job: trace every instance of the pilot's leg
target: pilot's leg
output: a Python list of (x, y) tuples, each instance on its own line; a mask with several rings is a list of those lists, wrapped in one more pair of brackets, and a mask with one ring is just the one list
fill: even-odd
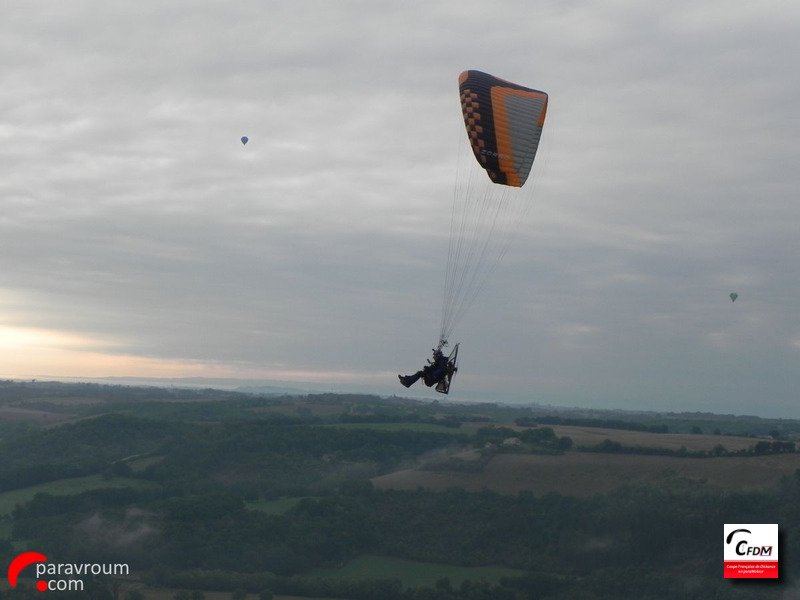
[(405, 387), (409, 387), (418, 381), (424, 375), (423, 371), (419, 371), (412, 375), (398, 375), (401, 384), (405, 386)]

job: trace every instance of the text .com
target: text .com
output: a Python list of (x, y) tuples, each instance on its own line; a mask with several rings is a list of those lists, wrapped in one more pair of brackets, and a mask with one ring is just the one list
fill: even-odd
[(35, 564), (35, 570), (37, 581), (37, 588), (41, 591), (49, 590), (56, 591), (83, 591), (84, 578), (101, 575), (116, 576), (129, 575), (129, 565), (108, 563), (107, 564), (93, 563), (69, 564), (40, 562)]

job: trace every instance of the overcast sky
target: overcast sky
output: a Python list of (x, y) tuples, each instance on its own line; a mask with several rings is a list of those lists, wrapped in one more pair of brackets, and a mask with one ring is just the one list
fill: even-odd
[(511, 400), (606, 408), (710, 411), (800, 418), (800, 147), (798, 56), (800, 52), (800, 4), (790, 0), (603, 0), (374, 2), (370, 0), (221, 1), (9, 0), (0, 7), (0, 375), (13, 378), (128, 376), (249, 378), (308, 383), (339, 393), (352, 390), (434, 398), (421, 384), (405, 391), (395, 377), (422, 367), (438, 337), (453, 191), (463, 130), (456, 81), (461, 70), (476, 69), (549, 93), (550, 104), (534, 172), (534, 204), (491, 279), (450, 340), (461, 342), (460, 369), (449, 399)]

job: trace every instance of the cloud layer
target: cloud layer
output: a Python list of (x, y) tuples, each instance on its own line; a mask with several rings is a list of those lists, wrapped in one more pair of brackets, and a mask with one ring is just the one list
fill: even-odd
[(796, 116), (799, 7), (783, 2), (706, 1), (649, 5), (633, 2), (433, 2), (424, 6), (358, 1), (125, 3), (88, 1), (64, 3), (13, 1), (0, 24), (0, 320), (4, 376), (203, 375), (311, 380), (383, 393), (406, 392), (395, 384), (396, 373), (418, 369), (436, 340), (461, 130), (456, 81), (459, 72), (472, 67), (549, 92), (551, 102), (535, 173), (535, 203), (499, 267), (454, 336), (462, 342), (462, 367), (454, 391), (481, 397), (645, 409), (705, 410), (800, 416), (796, 406), (800, 352), (796, 149), (800, 123)]

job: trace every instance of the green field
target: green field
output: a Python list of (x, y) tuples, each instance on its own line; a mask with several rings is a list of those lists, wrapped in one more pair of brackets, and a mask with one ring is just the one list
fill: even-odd
[(435, 587), (437, 581), (447, 577), (453, 587), (459, 587), (463, 581), (470, 580), (474, 582), (482, 581), (492, 584), (499, 582), (501, 578), (521, 576), (526, 572), (504, 567), (464, 567), (369, 555), (365, 555), (350, 561), (340, 568), (321, 568), (311, 571), (308, 575), (329, 578), (364, 579), (400, 579), (404, 587)]
[(98, 474), (84, 477), (63, 479), (16, 490), (0, 493), (0, 517), (10, 515), (16, 505), (23, 505), (33, 499), (37, 493), (47, 493), (53, 495), (74, 495), (94, 489), (128, 487), (136, 489), (147, 489), (153, 484), (137, 479), (118, 477), (111, 479), (105, 479)]
[(443, 426), (430, 423), (400, 422), (393, 422), (391, 423), (340, 423), (325, 425), (325, 427), (331, 427), (351, 429), (366, 429), (382, 431), (406, 431), (425, 432), (459, 434), (473, 435), (479, 428), (487, 426), (484, 424), (464, 424), (460, 427), (456, 428)]
[(147, 456), (139, 458), (135, 458), (125, 461), (131, 468), (133, 472), (138, 473), (143, 472), (149, 465), (156, 464), (163, 460), (164, 456), (162, 455), (158, 455), (156, 456)]
[(274, 500), (261, 500), (247, 503), (247, 509), (263, 512), (270, 515), (279, 516), (283, 515), (296, 505), (302, 498), (281, 498)]

